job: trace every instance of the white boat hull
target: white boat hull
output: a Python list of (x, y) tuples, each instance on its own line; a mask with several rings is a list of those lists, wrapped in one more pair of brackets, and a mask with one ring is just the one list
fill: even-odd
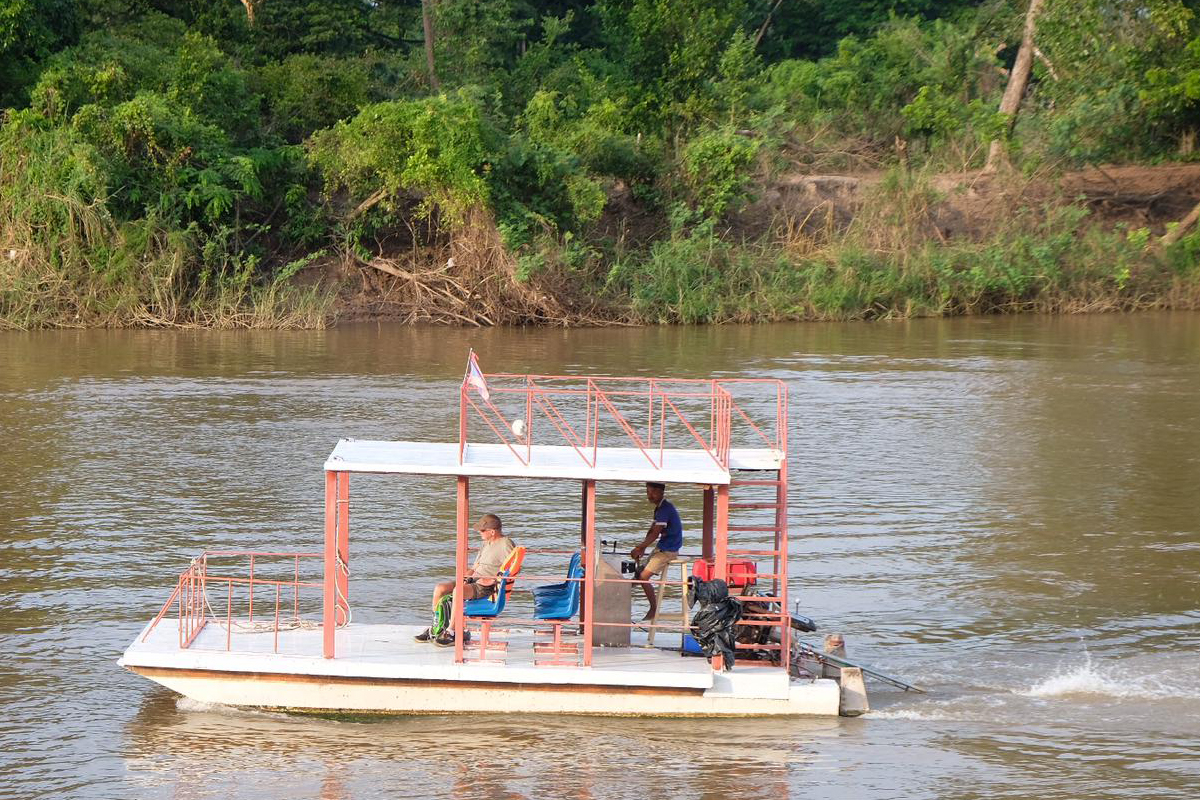
[(453, 650), (412, 642), (416, 626), (354, 625), (338, 631), (338, 659), (320, 658), (321, 630), (298, 630), (281, 634), (277, 643), (272, 635), (228, 633), (211, 623), (189, 648), (180, 648), (175, 627), (166, 622), (150, 633), (143, 632), (126, 651), (119, 664), (184, 696), (205, 703), (326, 714), (542, 713), (626, 716), (837, 716), (841, 690), (833, 680), (793, 681), (780, 669), (747, 667), (716, 674), (703, 658), (681, 658), (678, 652), (648, 647), (596, 649), (592, 666), (536, 666), (527, 634), (513, 631), (503, 661), (453, 662)]
[(829, 680), (790, 684), (786, 698), (741, 697), (731, 691), (562, 684), (533, 684), (469, 683), (461, 681), (422, 681), (237, 673), (132, 667), (133, 671), (191, 699), (206, 703), (309, 713), (352, 714), (533, 713), (618, 716), (712, 717), (838, 715), (839, 685)]

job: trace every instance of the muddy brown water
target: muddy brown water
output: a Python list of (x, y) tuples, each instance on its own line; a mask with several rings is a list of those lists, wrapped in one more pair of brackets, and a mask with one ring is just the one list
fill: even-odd
[[(4, 478), (0, 488), (0, 797), (155, 798), (589, 797), (1192, 798), (1200, 790), (1200, 315), (1158, 315), (573, 331), (471, 331), (362, 325), (321, 332), (53, 332), (0, 334), (0, 401)], [(452, 717), (328, 720), (198, 706), (116, 667), (115, 659), (162, 602), (187, 559), (205, 548), (315, 550), (321, 538), (322, 462), (337, 438), (448, 438), (455, 435), (454, 391), (470, 344), (489, 370), (780, 377), (791, 389), (792, 591), (825, 631), (844, 632), (853, 657), (929, 687), (926, 697), (871, 684), (873, 711), (863, 718), (774, 721), (592, 719), (507, 715), (467, 722)], [(417, 621), (425, 610), (427, 586), (442, 573), (454, 499), (446, 481), (366, 478), (355, 485), (351, 591), (358, 622)], [(577, 495), (569, 484), (510, 484), (473, 490), (473, 501), (506, 514), (513, 537), (546, 548), (576, 535)], [(645, 502), (608, 488), (606, 532), (628, 541), (644, 528)]]

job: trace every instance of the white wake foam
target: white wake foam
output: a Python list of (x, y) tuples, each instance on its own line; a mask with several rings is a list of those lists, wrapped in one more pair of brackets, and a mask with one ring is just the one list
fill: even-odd
[(1088, 654), (1084, 664), (1062, 669), (1025, 689), (1016, 691), (1018, 695), (1037, 698), (1052, 698), (1082, 695), (1102, 696), (1123, 699), (1200, 698), (1200, 688), (1181, 685), (1161, 675), (1134, 672), (1114, 666), (1095, 664)]
[(940, 710), (927, 710), (908, 708), (902, 709), (872, 710), (867, 713), (867, 717), (871, 719), (892, 720), (930, 721), (961, 721), (962, 717)]
[(185, 697), (181, 697), (176, 700), (176, 709), (182, 712), (216, 714), (228, 716), (247, 717), (259, 717), (287, 719), (287, 715), (282, 713), (201, 701)]
[(177, 710), (185, 712), (231, 713), (238, 709), (220, 704), (200, 701), (186, 697), (179, 697), (176, 701), (176, 706)]

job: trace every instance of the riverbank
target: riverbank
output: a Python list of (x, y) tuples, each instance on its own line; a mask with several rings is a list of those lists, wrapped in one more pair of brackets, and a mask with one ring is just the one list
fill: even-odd
[[(1043, 174), (924, 173), (900, 168), (840, 175), (785, 174), (752, 188), (748, 204), (719, 228), (711, 222), (684, 225), (636, 201), (626, 186), (610, 186), (606, 208), (587, 236), (609, 244), (574, 253), (569, 242), (543, 254), (547, 262), (527, 275), (486, 218), (464, 237), (433, 234), (391, 238), (372, 258), (318, 251), (300, 255), (264, 285), (245, 270), (186, 295), (176, 283), (188, 243), (115, 223), (92, 207), (71, 208), (67, 198), (43, 196), (27, 206), (40, 217), (70, 218), (77, 233), (59, 241), (57, 254), (38, 246), (32, 223), (22, 248), (10, 224), (7, 251), (0, 260), (5, 327), (134, 327), (317, 328), (348, 321), (379, 320), (458, 325), (535, 324), (556, 326), (876, 319), (1029, 312), (1072, 313), (1200, 308), (1200, 271), (1194, 238), (1164, 247), (1160, 238), (1200, 200), (1200, 163), (1110, 166)], [(126, 250), (132, 266), (122, 274), (94, 274), (86, 269), (87, 248), (107, 238)]]
[[(626, 255), (568, 280), (533, 280), (521, 287), (553, 309), (542, 321), (551, 324), (643, 324), (839, 320), (1029, 312), (1066, 313), (1200, 308), (1200, 276), (1193, 242), (1161, 247), (1160, 238), (1200, 200), (1200, 163), (1108, 166), (1028, 176), (967, 173), (921, 174), (898, 169), (841, 175), (784, 175), (753, 189), (753, 200), (723, 228), (703, 224), (682, 231), (640, 206), (624, 186), (610, 192), (609, 208), (592, 233), (597, 238), (620, 236)], [(452, 256), (447, 248), (413, 249), (390, 261), (341, 266), (325, 279), (343, 287), (331, 311), (335, 319), (490, 324), (484, 309), (471, 306), (480, 293), (476, 284), (456, 285), (457, 293), (433, 291), (430, 277), (453, 285), (453, 276), (441, 269)], [(477, 280), (521, 285), (513, 274), (498, 271)]]

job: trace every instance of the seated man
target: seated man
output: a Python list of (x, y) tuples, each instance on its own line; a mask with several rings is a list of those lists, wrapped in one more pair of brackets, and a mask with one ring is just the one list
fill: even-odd
[(665, 484), (648, 482), (646, 486), (647, 499), (655, 506), (654, 519), (643, 542), (631, 551), (630, 557), (640, 562), (647, 548), (657, 540), (657, 546), (646, 563), (641, 566), (634, 579), (643, 581), (642, 585), (649, 603), (649, 609), (642, 621), (650, 620), (656, 615), (657, 599), (654, 589), (649, 582), (652, 577), (662, 573), (677, 556), (683, 542), (683, 532), (681, 520), (675, 506), (665, 499)]
[[(497, 587), (496, 577), (502, 564), (515, 546), (511, 539), (503, 535), (501, 519), (493, 514), (485, 514), (480, 520), (476, 527), (481, 536), (483, 543), (472, 568), (467, 572), (463, 597), (464, 601), (487, 598), (495, 592)], [(447, 606), (453, 609), (454, 579), (437, 584), (433, 593), (432, 603), (436, 621), (441, 607), (441, 630), (435, 631), (428, 628), (414, 637), (417, 642), (433, 641), (437, 646), (450, 646), (454, 644), (453, 624)]]

